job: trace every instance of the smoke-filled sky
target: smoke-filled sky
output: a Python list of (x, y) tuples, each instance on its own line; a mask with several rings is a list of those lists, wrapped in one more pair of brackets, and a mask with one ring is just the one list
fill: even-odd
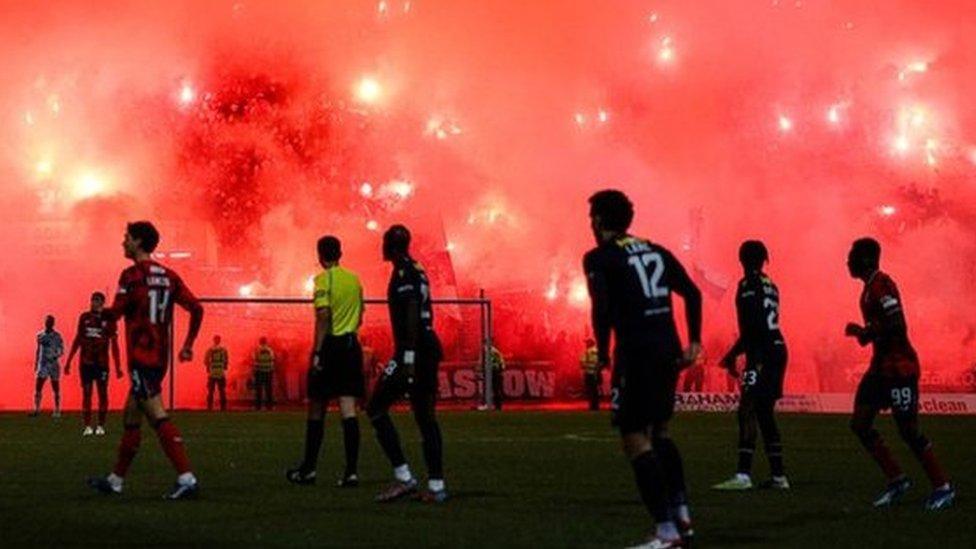
[(201, 294), (303, 295), (315, 267), (314, 240), (328, 231), (344, 239), (347, 264), (363, 272), (369, 295), (382, 296), (385, 268), (379, 261), (379, 234), (388, 223), (411, 224), (441, 295), (470, 295), (481, 287), (511, 307), (527, 308), (526, 322), (580, 335), (588, 312), (579, 259), (591, 244), (585, 198), (600, 187), (628, 191), (638, 208), (634, 231), (674, 249), (706, 291), (706, 348), (719, 356), (733, 336), (732, 290), (739, 275), (736, 248), (744, 238), (762, 238), (771, 250), (770, 273), (782, 288), (784, 328), (793, 354), (789, 388), (816, 391), (820, 371), (850, 368), (867, 357), (841, 336), (845, 321), (857, 319), (858, 284), (845, 273), (844, 260), (851, 239), (873, 234), (885, 245), (884, 264), (903, 288), (912, 333), (928, 371), (952, 377), (970, 368), (976, 356), (976, 277), (976, 5), (967, 1), (617, 1), (613, 2), (420, 0), (319, 2), (277, 1), (3, 3), (0, 7), (0, 115), (0, 181), (6, 206), (0, 233), (7, 260), (0, 264), (0, 370), (5, 380), (0, 407), (23, 405), (29, 397), (34, 334), (48, 311), (57, 315), (67, 338), (92, 289), (112, 290), (123, 263), (119, 244), (126, 219), (153, 218), (163, 231), (162, 253)]

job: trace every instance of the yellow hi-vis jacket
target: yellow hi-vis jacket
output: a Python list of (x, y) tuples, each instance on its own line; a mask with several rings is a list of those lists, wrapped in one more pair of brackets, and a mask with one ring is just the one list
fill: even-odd
[(596, 346), (588, 347), (581, 356), (580, 361), (581, 369), (587, 374), (595, 374), (598, 370), (598, 352)]
[(210, 378), (216, 379), (220, 379), (224, 378), (228, 363), (228, 353), (225, 347), (219, 346), (215, 346), (207, 350), (204, 361)]
[(262, 345), (255, 351), (254, 358), (254, 367), (256, 372), (273, 372), (275, 365), (275, 356), (271, 347), (267, 345)]

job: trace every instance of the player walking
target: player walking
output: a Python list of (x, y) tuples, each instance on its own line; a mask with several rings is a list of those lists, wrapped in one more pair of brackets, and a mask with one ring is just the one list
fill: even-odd
[[(621, 191), (603, 190), (589, 198), (591, 224), (598, 246), (586, 254), (583, 262), (592, 304), (592, 320), (600, 365), (608, 364), (611, 331), (615, 338), (611, 401), (613, 423), (620, 431), (626, 456), (631, 461), (641, 498), (656, 522), (656, 530), (641, 547), (660, 549), (680, 546), (693, 535), (681, 457), (675, 444), (668, 435), (668, 423), (673, 414), (677, 379), (681, 367), (697, 360), (701, 351), (700, 342), (702, 306), (700, 292), (676, 258), (663, 247), (627, 233), (634, 215), (632, 203)], [(672, 292), (679, 294), (684, 300), (690, 343), (683, 353), (673, 314)]]
[(429, 281), (421, 266), (409, 254), (411, 235), (407, 228), (401, 225), (394, 225), (387, 230), (383, 239), (383, 257), (393, 265), (388, 291), (389, 310), (396, 353), (381, 376), (367, 407), (367, 413), (375, 430), (379, 442), (394, 469), (395, 482), (376, 497), (377, 502), (393, 501), (417, 492), (418, 482), (412, 474), (403, 453), (397, 432), (388, 412), (393, 403), (408, 393), (414, 417), (421, 433), (423, 452), (428, 472), (428, 490), (422, 497), (425, 501), (442, 502), (447, 500), (442, 461), (442, 435), (435, 415), (438, 381), (438, 369), (442, 354), (441, 344), (434, 330)]
[(858, 385), (850, 427), (887, 477), (888, 486), (874, 501), (874, 507), (886, 507), (897, 503), (912, 486), (878, 432), (872, 426), (879, 411), (890, 408), (901, 437), (921, 463), (933, 487), (933, 491), (924, 504), (928, 510), (938, 510), (951, 506), (955, 497), (955, 491), (935, 456), (932, 443), (920, 432), (918, 422), (918, 383), (920, 367), (917, 355), (908, 338), (906, 321), (899, 292), (892, 278), (880, 270), (881, 245), (872, 238), (861, 238), (853, 243), (847, 262), (850, 275), (864, 282), (860, 304), (864, 325), (848, 323), (844, 334), (856, 338), (861, 346), (872, 345), (871, 364)]
[(362, 323), (364, 307), (363, 290), (358, 275), (338, 265), (342, 254), (340, 241), (334, 236), (324, 236), (317, 244), (319, 262), (324, 270), (314, 278), (315, 327), (313, 349), (307, 380), (308, 408), (304, 459), (298, 467), (287, 471), (286, 478), (297, 485), (315, 483), (318, 458), (324, 434), (324, 418), (329, 400), (338, 398), (342, 420), (346, 465), (344, 474), (338, 483), (340, 487), (358, 487), (358, 458), (360, 442), (360, 433), (356, 404), (365, 394), (363, 367), (363, 352), (357, 335)]
[(762, 435), (771, 472), (771, 480), (761, 485), (784, 490), (790, 487), (784, 468), (780, 435), (774, 414), (776, 402), (781, 398), (787, 360), (787, 349), (779, 324), (779, 290), (762, 269), (768, 261), (768, 252), (763, 242), (751, 240), (743, 243), (739, 250), (739, 259), (745, 273), (738, 285), (736, 297), (736, 310), (740, 335), (721, 363), (733, 377), (740, 377), (736, 369), (736, 358), (742, 354), (746, 354), (746, 364), (741, 376), (740, 402), (738, 412), (739, 435), (737, 472), (732, 478), (712, 487), (719, 490), (747, 490), (753, 487), (751, 471), (757, 436), (757, 422)]
[[(82, 402), (84, 425), (83, 436), (105, 435), (105, 423), (108, 407), (109, 353), (110, 348), (115, 367), (116, 377), (123, 378), (117, 336), (116, 322), (104, 314), (105, 296), (102, 292), (94, 292), (90, 299), (90, 310), (80, 314), (75, 337), (64, 370), (66, 376), (70, 374), (70, 367), (74, 356), (80, 349), (80, 375), (83, 394)], [(93, 385), (97, 387), (98, 399), (98, 420), (96, 428), (92, 429), (92, 395)]]
[(49, 314), (45, 319), (45, 328), (37, 334), (36, 341), (37, 345), (34, 364), (35, 374), (34, 411), (30, 414), (33, 418), (39, 415), (43, 388), (46, 381), (50, 379), (54, 402), (54, 410), (52, 416), (57, 419), (61, 416), (60, 407), (60, 368), (59, 359), (63, 354), (64, 348), (62, 335), (54, 329), (55, 323), (55, 317)]
[(188, 330), (179, 354), (179, 361), (184, 362), (192, 360), (192, 348), (202, 322), (203, 309), (195, 297), (176, 273), (151, 259), (151, 255), (159, 241), (159, 233), (153, 225), (145, 220), (128, 224), (123, 244), (125, 257), (132, 260), (134, 264), (122, 272), (113, 306), (105, 311), (109, 319), (124, 318), (128, 364), (131, 383), (123, 414), (124, 429), (114, 470), (106, 477), (93, 477), (87, 481), (91, 487), (105, 494), (118, 494), (122, 492), (124, 479), (140, 445), (142, 418), (146, 418), (154, 429), (164, 452), (178, 473), (176, 484), (164, 497), (173, 500), (196, 496), (198, 484), (186, 454), (182, 436), (167, 414), (162, 402), (161, 387), (169, 362), (169, 342), (174, 304), (178, 304), (191, 313)]

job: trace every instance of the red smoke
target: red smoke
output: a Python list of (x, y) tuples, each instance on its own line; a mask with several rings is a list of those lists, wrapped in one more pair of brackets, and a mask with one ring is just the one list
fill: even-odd
[[(591, 245), (585, 199), (597, 188), (612, 186), (628, 191), (638, 206), (635, 230), (676, 250), (706, 292), (705, 346), (712, 358), (723, 353), (733, 334), (731, 289), (739, 276), (735, 249), (744, 238), (763, 238), (771, 250), (770, 273), (782, 288), (784, 329), (792, 349), (788, 391), (849, 390), (844, 373), (863, 364), (866, 355), (840, 335), (845, 321), (856, 319), (859, 286), (845, 275), (844, 258), (851, 239), (869, 233), (885, 245), (884, 264), (903, 288), (910, 324), (930, 384), (959, 386), (976, 358), (976, 324), (966, 305), (976, 299), (976, 111), (973, 107), (976, 15), (970, 2), (792, 2), (617, 2), (613, 6), (563, 1), (518, 2), (398, 0), (382, 2), (99, 2), (57, 2), (3, 7), (0, 172), (7, 206), (0, 235), (8, 259), (0, 267), (1, 409), (29, 403), (33, 336), (50, 311), (69, 340), (91, 290), (112, 291), (123, 262), (119, 245), (125, 220), (151, 217), (163, 229), (162, 251), (198, 294), (304, 295), (307, 278), (315, 272), (314, 240), (328, 231), (344, 239), (347, 264), (363, 273), (369, 295), (382, 297), (386, 275), (375, 229), (401, 220), (413, 226), (440, 298), (485, 288), (498, 307), (496, 330), (505, 353), (557, 361), (572, 370), (589, 315), (581, 287), (580, 256)], [(211, 335), (257, 314), (265, 324), (238, 335), (241, 358), (259, 330), (310, 330), (307, 312), (235, 312), (213, 308), (197, 350), (201, 356)], [(186, 373), (185, 403), (199, 402), (199, 367)], [(445, 330), (468, 331), (465, 313), (444, 311)], [(69, 379), (66, 402), (74, 406), (78, 397)], [(369, 320), (382, 327), (382, 310), (375, 309)]]

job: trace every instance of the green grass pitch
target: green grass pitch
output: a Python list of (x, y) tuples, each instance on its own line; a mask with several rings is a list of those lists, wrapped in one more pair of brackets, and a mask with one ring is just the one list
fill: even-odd
[[(87, 474), (106, 473), (114, 461), (120, 418), (111, 416), (108, 437), (82, 439), (79, 416), (28, 418), (21, 414), (0, 414), (0, 546), (163, 545), (294, 547), (621, 547), (641, 539), (650, 522), (638, 500), (631, 475), (605, 413), (524, 411), (497, 413), (446, 411), (440, 415), (445, 439), (447, 480), (454, 499), (439, 507), (411, 501), (378, 506), (371, 497), (391, 476), (368, 423), (362, 419), (361, 488), (348, 490), (333, 487), (342, 466), (341, 430), (335, 414), (329, 416), (318, 485), (302, 488), (285, 483), (282, 472), (300, 456), (305, 423), (299, 412), (205, 414), (190, 412), (175, 413), (203, 488), (197, 501), (165, 502), (159, 498), (175, 478), (151, 430), (145, 428), (142, 446), (121, 497), (98, 496), (82, 485)], [(929, 488), (918, 465), (898, 440), (887, 416), (878, 424), (916, 484), (907, 500), (895, 509), (873, 510), (868, 503), (882, 485), (881, 476), (848, 431), (846, 416), (781, 415), (788, 471), (795, 488), (790, 492), (716, 493), (707, 487), (731, 474), (734, 464), (735, 416), (720, 414), (678, 414), (672, 432), (683, 453), (700, 547), (976, 547), (976, 515), (970, 495), (976, 488), (976, 417), (924, 417), (922, 424), (960, 490), (954, 509), (932, 514), (920, 508)], [(414, 472), (423, 473), (417, 432), (407, 413), (395, 416)], [(767, 468), (760, 451), (756, 461), (756, 477), (764, 478)]]

